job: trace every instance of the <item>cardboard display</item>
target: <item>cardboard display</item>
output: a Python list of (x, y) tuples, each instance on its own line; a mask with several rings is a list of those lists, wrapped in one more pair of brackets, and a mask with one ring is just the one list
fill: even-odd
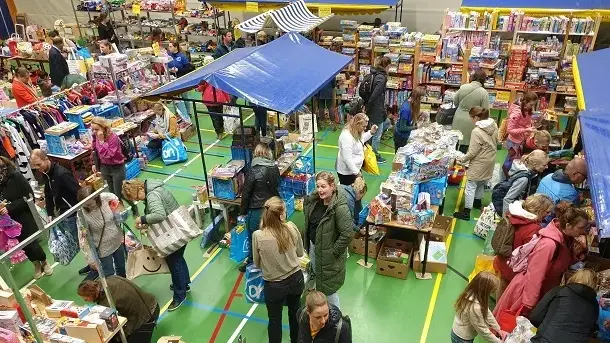
[[(428, 259), (426, 267), (426, 272), (429, 273), (442, 273), (442, 274), (446, 273), (447, 269), (447, 263), (432, 262)], [(419, 252), (415, 252), (413, 255), (414, 255), (413, 260), (413, 269), (417, 272), (421, 272), (422, 270), (422, 264), (420, 261), (419, 256)]]
[[(413, 247), (412, 243), (393, 239), (386, 239), (379, 250), (380, 255), (378, 255), (376, 273), (382, 275), (402, 279), (406, 279), (409, 272), (409, 266), (411, 262)], [(407, 263), (403, 263), (402, 258), (390, 258), (381, 255), (383, 252), (385, 247), (399, 249), (409, 257)]]

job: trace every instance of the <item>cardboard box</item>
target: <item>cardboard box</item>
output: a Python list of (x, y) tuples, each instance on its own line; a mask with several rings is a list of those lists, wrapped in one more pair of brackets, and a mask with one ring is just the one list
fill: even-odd
[(430, 236), (432, 240), (439, 241), (445, 241), (451, 229), (451, 225), (454, 217), (440, 216), (442, 215), (436, 215), (434, 221), (432, 225), (431, 235)]
[(15, 307), (17, 304), (16, 300), (13, 293), (9, 290), (9, 291), (0, 290), (0, 306), (9, 307)]
[(61, 311), (69, 308), (74, 305), (72, 301), (58, 300), (59, 301), (54, 301), (51, 305), (46, 307), (46, 312), (48, 317), (51, 318), (59, 318), (62, 316)]
[(194, 136), (196, 132), (195, 125), (192, 124), (184, 128), (181, 128), (180, 131), (182, 141), (186, 142), (187, 141), (192, 137)]
[[(411, 243), (393, 239), (387, 239), (382, 245), (381, 249), (379, 251), (380, 255), (378, 255), (376, 273), (382, 275), (402, 279), (406, 279), (409, 272), (409, 266), (411, 261), (413, 248)], [(383, 252), (386, 247), (400, 250), (403, 254), (403, 257), (397, 258), (382, 256)], [(404, 261), (406, 255), (407, 261)]]
[[(355, 235), (352, 241), (349, 246), (350, 252), (361, 255), (365, 255), (365, 237), (358, 232)], [(379, 252), (383, 243), (383, 239), (376, 244), (369, 240), (368, 251), (368, 257), (371, 258), (376, 259)]]
[(65, 330), (67, 335), (73, 337), (81, 339), (88, 343), (104, 343), (104, 331), (101, 325), (91, 323), (84, 321), (79, 322), (81, 323), (73, 322), (69, 322), (64, 325)]
[[(429, 273), (442, 273), (442, 274), (446, 273), (447, 269), (447, 263), (444, 263), (427, 261), (426, 272)], [(412, 255), (414, 255), (413, 260), (413, 267), (414, 271), (419, 272), (423, 271), (422, 270), (422, 264), (419, 257), (419, 252), (416, 252)]]

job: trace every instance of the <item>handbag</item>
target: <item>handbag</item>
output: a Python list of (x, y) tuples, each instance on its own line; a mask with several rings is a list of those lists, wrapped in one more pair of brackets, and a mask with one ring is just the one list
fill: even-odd
[(157, 253), (154, 248), (148, 245), (141, 245), (140, 247), (128, 252), (127, 263), (127, 271), (126, 273), (127, 279), (132, 280), (142, 275), (165, 274), (171, 273), (170, 272), (169, 268), (164, 258), (160, 257)]
[(184, 246), (193, 239), (201, 235), (203, 232), (196, 222), (192, 219), (186, 206), (181, 206), (168, 215), (166, 219), (162, 222), (157, 224), (153, 224), (146, 230), (146, 234), (150, 241), (152, 246), (159, 256), (166, 257)]
[(380, 171), (377, 162), (376, 156), (371, 146), (371, 145), (366, 144), (365, 146), (364, 144), (364, 159), (362, 169), (363, 170), (368, 173), (374, 175), (380, 175)]
[(479, 237), (485, 239), (487, 238), (489, 231), (494, 231), (497, 224), (495, 220), (495, 209), (492, 203), (484, 208), (474, 228), (474, 234)]
[[(436, 122), (441, 125), (452, 125), (454, 117), (458, 107), (461, 102), (457, 104), (453, 102), (450, 104), (445, 104), (441, 105), (438, 112), (436, 116)], [(479, 88), (475, 88), (468, 93), (462, 100), (462, 101), (472, 93)]]
[(188, 158), (186, 148), (182, 141), (178, 138), (168, 138), (163, 140), (162, 145), (162, 159), (165, 165), (169, 165), (186, 161)]
[(55, 227), (50, 230), (49, 245), (49, 250), (54, 257), (55, 261), (65, 266), (70, 264), (70, 263), (79, 252), (79, 247), (77, 243), (72, 236), (63, 232), (56, 227)]
[(66, 61), (68, 65), (70, 75), (71, 74), (77, 75), (76, 74), (86, 77), (87, 73), (87, 69), (86, 65), (85, 60), (81, 59), (78, 59), (74, 52), (70, 52), (72, 53), (68, 54), (68, 58)]

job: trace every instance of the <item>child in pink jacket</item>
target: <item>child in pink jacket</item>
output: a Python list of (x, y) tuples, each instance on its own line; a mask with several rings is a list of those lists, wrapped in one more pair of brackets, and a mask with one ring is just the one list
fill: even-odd
[(509, 115), (507, 131), (508, 135), (507, 140), (507, 149), (519, 146), (523, 144), (530, 133), (534, 132), (535, 130), (532, 125), (532, 113), (538, 99), (537, 93), (530, 92), (526, 92), (518, 103), (511, 104), (509, 111)]

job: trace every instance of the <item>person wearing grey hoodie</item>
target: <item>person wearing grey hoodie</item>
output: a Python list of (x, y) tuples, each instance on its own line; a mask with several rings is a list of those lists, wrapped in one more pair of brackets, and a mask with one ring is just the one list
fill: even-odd
[[(251, 244), (252, 234), (259, 228), (262, 211), (265, 201), (274, 196), (279, 196), (280, 174), (278, 167), (274, 164), (272, 152), (267, 144), (259, 143), (254, 150), (254, 154), (250, 168), (246, 174), (246, 178), (243, 186), (242, 193), (240, 214), (241, 220), (245, 219), (248, 230), (248, 239)], [(244, 272), (248, 264), (253, 262), (253, 255), (251, 249), (248, 258), (240, 267), (240, 271)]]
[(505, 214), (509, 209), (509, 205), (518, 200), (528, 196), (530, 192), (531, 181), (546, 169), (549, 161), (547, 153), (541, 150), (534, 150), (533, 152), (527, 155), (523, 156), (518, 160), (514, 160), (510, 170), (509, 171), (509, 178), (506, 182), (510, 182), (510, 187), (503, 199), (503, 207), (501, 213), (497, 208), (495, 212)]
[(485, 185), (492, 178), (497, 151), (498, 137), (498, 128), (496, 122), (490, 118), (488, 109), (477, 106), (470, 110), (469, 115), (475, 126), (472, 132), (470, 142), (467, 153), (460, 161), (462, 163), (469, 163), (468, 176), (465, 192), (464, 210), (454, 213), (454, 217), (463, 220), (469, 221), (471, 209), (474, 207), (480, 209)]

